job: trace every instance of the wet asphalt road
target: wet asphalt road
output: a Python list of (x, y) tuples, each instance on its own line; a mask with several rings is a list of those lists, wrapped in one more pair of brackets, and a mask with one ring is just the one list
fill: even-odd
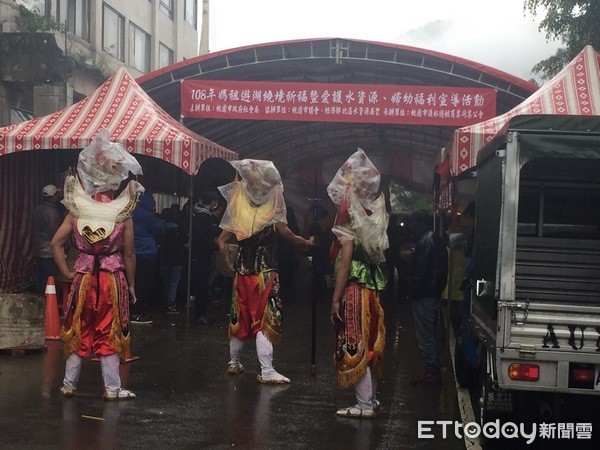
[(60, 341), (48, 341), (46, 350), (19, 357), (0, 354), (0, 448), (13, 449), (53, 448), (58, 449), (193, 449), (204, 448), (227, 449), (464, 449), (464, 441), (454, 438), (417, 439), (418, 420), (460, 420), (451, 362), (446, 354), (444, 387), (411, 387), (408, 380), (420, 369), (409, 304), (396, 299), (394, 292), (387, 292), (383, 300), (386, 316), (387, 338), (382, 379), (377, 390), (382, 406), (375, 420), (336, 418), (335, 410), (354, 404), (353, 389), (342, 390), (336, 384), (332, 362), (333, 330), (328, 321), (329, 294), (320, 295), (317, 302), (316, 371), (311, 375), (311, 313), (312, 297), (309, 278), (300, 276), (284, 299), (284, 340), (275, 350), (275, 368), (293, 380), (289, 386), (266, 386), (256, 382), (259, 367), (253, 342), (247, 343), (241, 359), (247, 370), (238, 376), (227, 376), (228, 345), (226, 328), (228, 305), (213, 305), (214, 325), (189, 325), (185, 308), (179, 316), (156, 313), (152, 325), (133, 325), (132, 353), (141, 359), (121, 366), (122, 385), (136, 392), (138, 399), (125, 402), (106, 402), (101, 399), (102, 385), (99, 363), (85, 360), (76, 397), (69, 400), (59, 395), (64, 369)]

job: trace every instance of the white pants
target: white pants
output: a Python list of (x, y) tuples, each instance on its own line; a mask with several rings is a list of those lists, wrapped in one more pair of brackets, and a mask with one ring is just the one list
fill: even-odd
[[(120, 360), (118, 354), (114, 354), (106, 356), (101, 356), (100, 359), (103, 379), (104, 381), (105, 389), (111, 391), (119, 390), (121, 387), (121, 382), (119, 372), (119, 368)], [(66, 361), (65, 374), (63, 382), (64, 385), (76, 389), (81, 370), (82, 358), (75, 352), (73, 352)]]
[(376, 378), (372, 376), (371, 372), (370, 367), (367, 367), (365, 375), (354, 385), (357, 404), (363, 409), (370, 409), (374, 407), (373, 401), (376, 396), (377, 382)]
[[(277, 374), (277, 373), (273, 367), (273, 345), (265, 336), (262, 331), (261, 331), (256, 334), (256, 349), (261, 369), (262, 376), (268, 377)], [(244, 342), (234, 336), (230, 337), (230, 360), (229, 364), (240, 364), (240, 355), (244, 345)]]

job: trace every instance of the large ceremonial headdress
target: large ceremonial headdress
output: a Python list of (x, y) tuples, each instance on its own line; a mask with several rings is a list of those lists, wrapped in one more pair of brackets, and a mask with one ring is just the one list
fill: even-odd
[(111, 142), (107, 130), (103, 129), (90, 145), (80, 152), (77, 169), (77, 175), (69, 174), (65, 179), (63, 204), (74, 217), (78, 219), (77, 227), (81, 235), (92, 244), (109, 236), (112, 232), (116, 223), (121, 222), (130, 217), (136, 206), (139, 197), (144, 190), (141, 184), (134, 180), (130, 181), (127, 186), (116, 199), (107, 203), (95, 200), (94, 195), (104, 192), (118, 189), (122, 181), (128, 178), (131, 171), (134, 175), (142, 174), (142, 168), (135, 158), (125, 150), (121, 144)]
[(280, 174), (272, 162), (263, 160), (244, 159), (230, 162), (237, 171), (236, 179), (231, 183), (218, 188), (228, 203), (219, 227), (235, 234), (238, 240), (243, 240), (262, 230), (267, 226), (277, 222), (286, 222), (286, 207), (283, 195), (283, 186)]
[(128, 178), (130, 172), (135, 175), (142, 175), (142, 170), (141, 166), (138, 162), (131, 154), (127, 152), (122, 144), (110, 141), (109, 133), (106, 129), (102, 129), (90, 145), (81, 151), (78, 158), (77, 173), (86, 193), (92, 196), (99, 192), (118, 189), (122, 181)]
[(327, 188), (328, 195), (338, 208), (335, 224), (332, 230), (340, 241), (358, 239), (366, 253), (369, 262), (376, 263), (384, 261), (384, 252), (389, 246), (387, 234), (387, 227), (389, 218), (385, 208), (385, 200), (383, 195), (379, 194), (380, 174), (362, 149), (358, 149), (340, 168)]

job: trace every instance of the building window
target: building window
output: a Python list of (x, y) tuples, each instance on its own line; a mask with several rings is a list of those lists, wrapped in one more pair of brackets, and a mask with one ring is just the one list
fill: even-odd
[(89, 42), (90, 38), (90, 4), (89, 0), (59, 0), (59, 20), (62, 24), (66, 24), (67, 30), (73, 34)]
[(184, 0), (184, 15), (185, 21), (192, 25), (196, 30), (198, 21), (197, 6), (197, 0)]
[(160, 42), (159, 49), (159, 68), (165, 67), (170, 65), (174, 63), (174, 52), (168, 47), (161, 43)]
[(131, 23), (130, 28), (129, 59), (129, 64), (142, 72), (146, 73), (150, 71), (150, 36), (141, 29), (135, 25)]
[(125, 19), (109, 6), (105, 4), (103, 6), (103, 50), (122, 61), (124, 61), (124, 41)]
[(159, 6), (161, 11), (167, 15), (172, 21), (173, 17), (173, 0), (160, 0)]

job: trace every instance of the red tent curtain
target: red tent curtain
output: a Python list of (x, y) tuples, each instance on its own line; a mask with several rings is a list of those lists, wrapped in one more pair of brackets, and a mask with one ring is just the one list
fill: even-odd
[(65, 171), (64, 161), (46, 152), (36, 152), (24, 158), (22, 154), (10, 155), (0, 158), (0, 292), (16, 292), (24, 290), (33, 283), (34, 277), (35, 262), (32, 256), (31, 221), (33, 209), (40, 202), (42, 197), (41, 193), (44, 186), (51, 183), (61, 187), (62, 181), (61, 172)]

